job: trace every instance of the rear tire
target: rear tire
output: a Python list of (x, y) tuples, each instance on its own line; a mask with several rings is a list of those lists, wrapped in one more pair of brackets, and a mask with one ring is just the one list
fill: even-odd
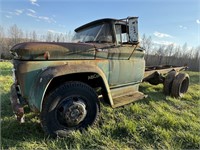
[(168, 73), (164, 81), (163, 87), (163, 91), (165, 95), (170, 95), (171, 93), (172, 85), (173, 81), (175, 78), (177, 74), (177, 72), (176, 71), (172, 71)]
[(184, 96), (182, 95), (187, 92), (189, 85), (189, 75), (185, 73), (179, 73), (175, 78), (172, 84), (172, 87), (171, 96), (176, 98)]
[(93, 125), (96, 124), (99, 116), (99, 106), (100, 108), (98, 97), (96, 93), (91, 87), (84, 83), (80, 82), (67, 82), (59, 87), (48, 95), (45, 99), (43, 103), (43, 108), (41, 114), (41, 124), (44, 130), (48, 135), (53, 136), (66, 137), (71, 131), (76, 130), (81, 130)]

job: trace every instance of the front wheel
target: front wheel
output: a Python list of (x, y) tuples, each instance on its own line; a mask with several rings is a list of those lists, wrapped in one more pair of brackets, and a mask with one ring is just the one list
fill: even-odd
[(74, 130), (79, 130), (84, 129), (95, 124), (97, 122), (99, 114), (99, 104), (98, 97), (96, 93), (91, 87), (84, 83), (80, 82), (68, 82), (60, 86), (46, 97), (43, 104), (43, 108), (41, 114), (41, 123), (43, 128), (46, 133), (52, 136), (58, 136), (63, 137), (67, 136), (68, 133)]

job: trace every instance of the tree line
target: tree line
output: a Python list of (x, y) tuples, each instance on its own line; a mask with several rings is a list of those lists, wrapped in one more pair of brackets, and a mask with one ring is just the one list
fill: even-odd
[[(199, 71), (200, 69), (199, 67), (200, 63), (200, 46), (194, 47), (191, 48), (187, 46), (187, 43), (181, 46), (180, 45), (170, 44), (166, 45), (162, 44), (158, 45), (153, 42), (151, 36), (147, 36), (144, 34), (141, 39), (140, 46), (144, 48), (146, 53), (145, 55), (146, 65), (149, 66), (168, 65), (179, 66), (188, 65), (189, 69), (193, 71)], [(5, 30), (1, 25), (0, 28), (0, 59), (10, 59), (12, 58), (9, 52), (12, 46), (13, 46), (18, 43), (25, 42), (34, 42), (38, 41), (49, 42), (71, 42), (73, 36), (73, 32), (59, 33), (48, 31), (47, 33), (43, 34), (39, 34), (35, 31), (27, 32), (25, 32), (16, 25), (14, 25)]]
[(5, 30), (1, 25), (0, 28), (0, 59), (11, 59), (12, 57), (9, 51), (13, 46), (19, 43), (26, 42), (40, 42), (38, 41), (45, 42), (70, 42), (72, 39), (73, 33), (69, 32), (71, 31), (64, 33), (58, 33), (51, 31), (46, 32), (48, 33), (43, 34), (39, 34), (35, 31), (27, 32), (25, 32), (16, 25), (14, 25)]
[(142, 36), (141, 43), (141, 48), (142, 46), (145, 50), (146, 54), (145, 56), (146, 64), (148, 66), (170, 65), (175, 66), (182, 66), (187, 65), (189, 68), (189, 70), (196, 71), (200, 71), (200, 45), (196, 47), (188, 47), (186, 43), (181, 46), (181, 45), (170, 44), (166, 45), (162, 44), (158, 45), (154, 43), (153, 42), (151, 37), (149, 36), (148, 38), (145, 34)]

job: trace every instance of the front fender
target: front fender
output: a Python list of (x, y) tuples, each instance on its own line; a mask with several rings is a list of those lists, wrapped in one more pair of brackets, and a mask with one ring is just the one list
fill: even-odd
[(76, 65), (78, 64), (71, 65), (65, 64), (65, 65), (50, 67), (45, 68), (40, 74), (37, 79), (33, 86), (32, 85), (31, 91), (29, 103), (31, 108), (32, 108), (36, 111), (41, 111), (42, 109), (42, 105), (44, 97), (45, 94), (48, 87), (53, 79), (53, 78), (64, 75), (78, 73), (97, 73), (102, 79), (106, 88), (109, 100), (112, 106), (113, 104), (113, 103), (111, 94), (107, 79), (104, 73), (98, 66), (87, 64), (82, 64)]

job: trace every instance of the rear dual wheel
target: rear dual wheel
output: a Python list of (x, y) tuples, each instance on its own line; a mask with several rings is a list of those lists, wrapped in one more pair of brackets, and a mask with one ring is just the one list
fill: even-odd
[(98, 97), (96, 93), (91, 87), (84, 83), (80, 82), (67, 82), (56, 89), (46, 97), (43, 104), (43, 108), (41, 114), (41, 123), (44, 130), (48, 135), (54, 136), (65, 137), (70, 132), (74, 130), (81, 130), (93, 125), (97, 122), (99, 114), (99, 104)]
[(184, 96), (182, 95), (187, 92), (189, 85), (189, 75), (185, 73), (179, 73), (175, 78), (172, 84), (171, 95), (171, 96), (176, 98)]
[(189, 85), (189, 75), (185, 73), (178, 73), (175, 71), (173, 71), (171, 72), (167, 75), (165, 79), (164, 84), (163, 90), (166, 95), (171, 95), (171, 96), (176, 98), (184, 96), (182, 95), (187, 92)]
[(172, 84), (177, 74), (177, 72), (176, 71), (172, 71), (168, 73), (164, 81), (163, 90), (163, 91), (165, 95), (170, 95), (171, 94)]

